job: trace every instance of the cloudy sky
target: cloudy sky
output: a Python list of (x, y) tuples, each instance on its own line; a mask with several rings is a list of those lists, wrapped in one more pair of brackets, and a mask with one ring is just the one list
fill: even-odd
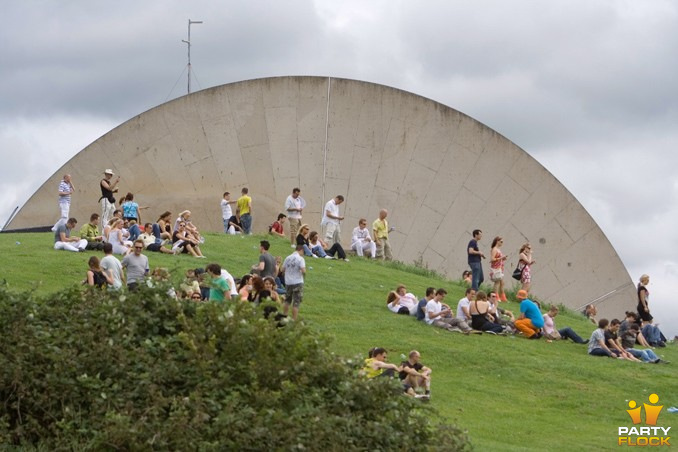
[(651, 274), (651, 307), (666, 333), (678, 335), (678, 312), (672, 299), (678, 297), (678, 169), (674, 166), (678, 161), (678, 3), (671, 0), (483, 0), (470, 2), (459, 0), (420, 1), (388, 0), (188, 1), (162, 0), (101, 2), (80, 0), (9, 0), (3, 3), (3, 24), (0, 35), (0, 136), (1, 174), (0, 225), (60, 166), (91, 142), (133, 116), (186, 93), (186, 44), (188, 19), (205, 22), (192, 27), (193, 91), (236, 81), (280, 75), (322, 75), (364, 80), (414, 92), (462, 111), (506, 136), (541, 162), (581, 201), (615, 246), (635, 282), (642, 273)]

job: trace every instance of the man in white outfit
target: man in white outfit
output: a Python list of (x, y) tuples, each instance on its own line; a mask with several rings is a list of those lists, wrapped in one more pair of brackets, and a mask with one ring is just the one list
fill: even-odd
[(328, 245), (329, 246), (340, 242), (340, 221), (344, 219), (344, 217), (339, 215), (339, 205), (344, 201), (344, 197), (342, 195), (338, 195), (326, 203), (324, 210), (324, 214), (321, 223), (324, 238)]
[(369, 251), (372, 259), (376, 258), (376, 245), (371, 237), (370, 232), (366, 227), (368, 221), (362, 217), (359, 221), (359, 226), (353, 229), (351, 248), (356, 251), (357, 256), (363, 257), (365, 251)]
[(75, 252), (84, 251), (88, 243), (86, 239), (81, 239), (78, 237), (70, 237), (70, 232), (76, 225), (78, 221), (74, 218), (69, 218), (65, 224), (58, 225), (55, 232), (54, 241), (54, 250), (65, 250)]
[(293, 188), (292, 194), (288, 196), (285, 203), (285, 207), (290, 228), (290, 241), (292, 245), (296, 245), (296, 238), (301, 224), (303, 205), (303, 200), (300, 196), (300, 188)]
[(58, 187), (58, 200), (60, 212), (60, 217), (51, 230), (55, 232), (58, 226), (66, 223), (67, 219), (69, 218), (69, 214), (71, 201), (71, 196), (74, 191), (74, 187), (72, 183), (70, 174), (65, 174)]

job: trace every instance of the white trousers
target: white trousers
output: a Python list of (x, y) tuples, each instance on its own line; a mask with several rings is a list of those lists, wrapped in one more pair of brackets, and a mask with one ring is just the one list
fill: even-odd
[(357, 242), (352, 245), (352, 249), (356, 251), (357, 256), (363, 257), (365, 251), (370, 251), (371, 258), (376, 258), (376, 245), (374, 241), (364, 242)]
[(85, 249), (87, 245), (87, 239), (82, 239), (76, 242), (65, 242), (59, 241), (55, 242), (54, 247), (55, 250), (63, 250), (75, 252), (78, 252)]

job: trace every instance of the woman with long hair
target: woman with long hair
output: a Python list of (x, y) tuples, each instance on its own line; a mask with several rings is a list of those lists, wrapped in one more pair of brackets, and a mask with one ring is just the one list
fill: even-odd
[(522, 271), (520, 280), (522, 284), (521, 289), (529, 293), (531, 285), (531, 267), (535, 262), (532, 257), (532, 249), (529, 242), (523, 245), (520, 249), (519, 254), (519, 261), (518, 266)]
[(100, 267), (100, 262), (97, 256), (91, 256), (88, 262), (88, 266), (86, 284), (89, 286), (100, 288), (104, 288), (108, 285), (113, 283), (113, 281), (109, 274), (103, 271)]
[(506, 302), (507, 298), (504, 289), (504, 264), (508, 256), (502, 254), (501, 247), (503, 244), (503, 238), (498, 236), (493, 239), (491, 246), (490, 273), (490, 278), (494, 283), (494, 291), (502, 302)]
[(172, 228), (171, 219), (172, 214), (170, 211), (166, 211), (161, 214), (156, 223), (157, 223), (160, 230), (160, 238), (164, 240), (171, 240), (173, 232)]
[(252, 276), (251, 274), (245, 274), (241, 279), (237, 287), (241, 302), (242, 301), (247, 301), (252, 288), (251, 282)]

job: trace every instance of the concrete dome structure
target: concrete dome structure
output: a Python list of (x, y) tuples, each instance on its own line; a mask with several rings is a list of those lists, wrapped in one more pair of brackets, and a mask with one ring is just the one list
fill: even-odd
[(321, 77), (282, 77), (245, 81), (211, 88), (167, 102), (127, 121), (89, 145), (51, 176), (20, 210), (7, 229), (52, 224), (58, 215), (55, 191), (64, 172), (72, 174), (77, 187), (70, 213), (83, 224), (92, 212), (99, 212), (99, 182), (106, 167), (121, 175), (120, 192), (133, 192), (138, 203), (152, 207), (142, 213), (145, 220), (155, 220), (162, 211), (192, 210), (194, 222), (204, 230), (222, 231), (219, 203), (224, 191), (229, 190), (236, 200), (242, 187), (248, 187), (253, 198), (254, 232), (264, 232), (282, 207), (293, 187), (300, 187), (307, 203), (303, 221), (317, 228), (325, 202), (339, 193), (346, 197), (342, 237), (348, 247), (351, 231), (361, 216), (374, 221), (381, 207), (389, 210), (395, 259), (417, 263), (456, 279), (466, 267), (466, 246), (475, 227), (485, 232), (481, 247), (487, 256), (493, 236), (504, 236), (508, 285), (521, 243), (531, 241), (534, 251), (533, 290), (540, 298), (577, 308), (596, 299), (601, 312), (618, 315), (635, 306), (635, 289), (619, 257), (594, 220), (560, 182), (528, 154), (501, 135), (464, 114), (426, 98), (389, 87), (359, 81)]

